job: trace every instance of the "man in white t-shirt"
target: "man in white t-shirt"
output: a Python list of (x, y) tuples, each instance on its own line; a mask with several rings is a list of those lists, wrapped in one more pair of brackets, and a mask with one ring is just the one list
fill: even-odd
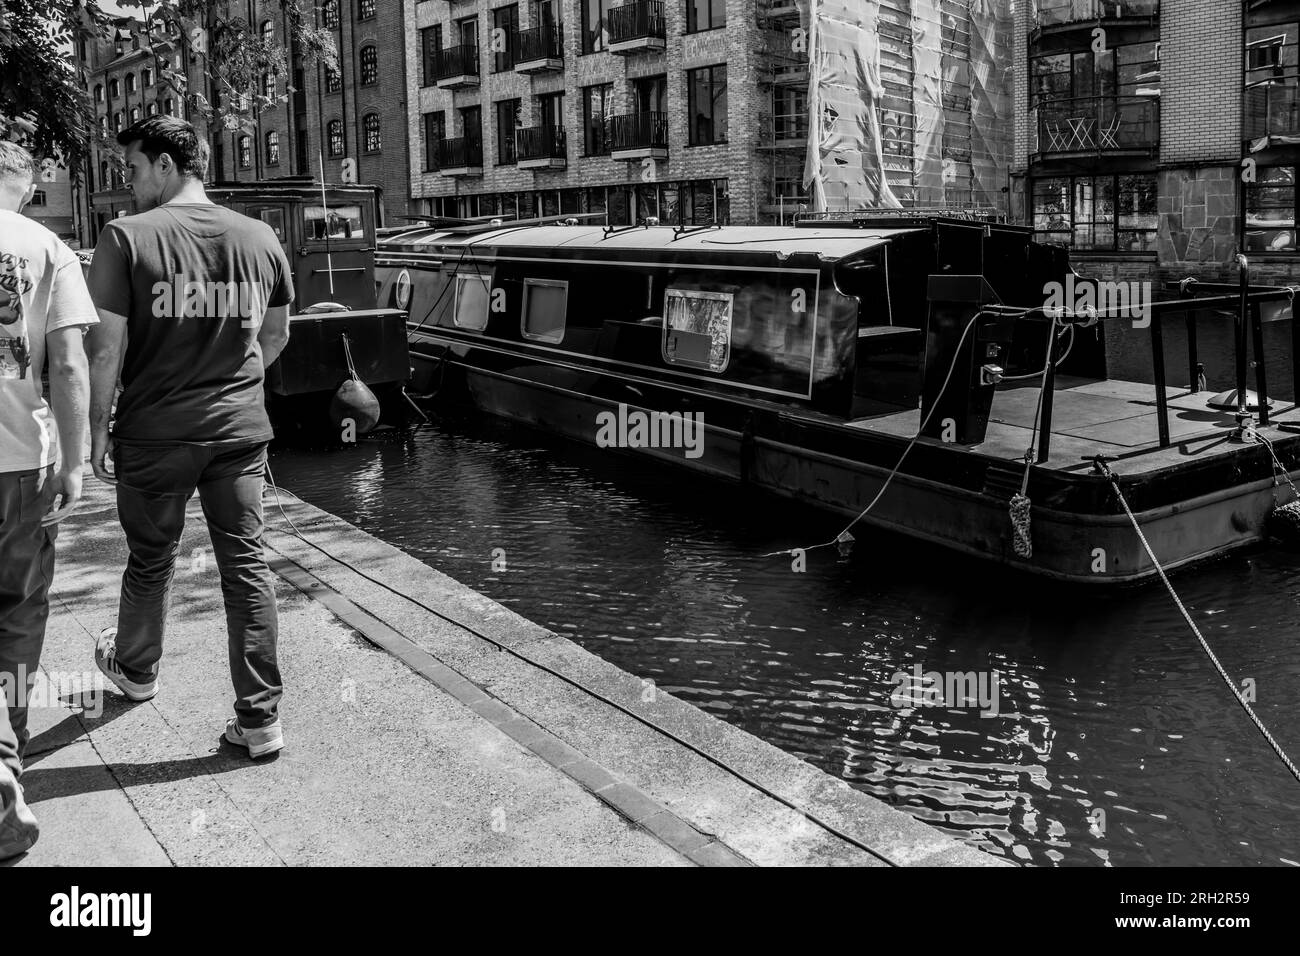
[[(39, 663), (48, 613), (48, 591), (53, 574), (57, 523), (75, 507), (81, 495), (82, 467), (88, 423), (88, 370), (82, 343), (84, 329), (98, 321), (77, 256), (49, 230), (19, 213), (34, 193), (34, 163), (28, 152), (11, 142), (0, 142), (0, 692), (4, 697), (0, 719), (0, 861), (28, 851), (40, 832), (17, 783), (27, 742), (27, 700)], [(42, 376), (47, 358), (52, 410), (43, 397)]]

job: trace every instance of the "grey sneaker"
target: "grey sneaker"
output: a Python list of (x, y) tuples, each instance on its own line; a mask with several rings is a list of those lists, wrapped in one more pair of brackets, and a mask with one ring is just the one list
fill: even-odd
[(38, 823), (23, 799), (23, 790), (10, 769), (5, 764), (0, 764), (0, 861), (4, 861), (25, 853), (32, 847), (39, 837)]
[(102, 630), (96, 645), (94, 656), (97, 667), (129, 699), (136, 702), (147, 701), (156, 695), (159, 689), (156, 666), (151, 680), (143, 683), (130, 680), (125, 676), (117, 662), (115, 644), (117, 633), (117, 627), (110, 627)]
[(230, 717), (227, 722), (223, 738), (233, 745), (246, 748), (250, 756), (255, 759), (281, 750), (284, 746), (281, 724), (278, 719), (272, 723), (261, 728), (249, 729), (240, 726), (236, 717)]

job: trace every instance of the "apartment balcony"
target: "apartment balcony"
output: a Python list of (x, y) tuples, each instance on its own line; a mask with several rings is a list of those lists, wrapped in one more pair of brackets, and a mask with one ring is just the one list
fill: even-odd
[(758, 0), (757, 13), (760, 24), (771, 29), (783, 30), (789, 27), (798, 27), (800, 23), (800, 17), (798, 0)]
[(442, 89), (460, 89), (479, 86), (480, 80), (479, 54), (477, 44), (464, 44), (435, 51), (435, 60), (434, 67), (436, 86)]
[(627, 55), (646, 52), (663, 52), (666, 48), (666, 24), (663, 0), (636, 0), (621, 6), (612, 8), (607, 15), (609, 42), (608, 51), (614, 54)]
[(464, 137), (439, 140), (436, 155), (439, 171), (443, 175), (452, 177), (475, 176), (482, 175), (483, 158), (481, 138), (476, 137)]
[(1293, 74), (1275, 77), (1252, 84), (1245, 89), (1243, 124), (1243, 136), (1250, 144), (1251, 151), (1256, 152), (1271, 145), (1300, 143), (1300, 78)]
[(557, 27), (543, 26), (517, 32), (514, 37), (515, 69), (518, 73), (531, 74), (563, 70), (563, 56), (562, 33)]
[(1099, 21), (1132, 20), (1150, 19), (1159, 16), (1160, 0), (1034, 0), (1033, 9), (1035, 27), (1042, 28), (1080, 24), (1095, 24)]
[(616, 160), (635, 160), (647, 158), (666, 159), (668, 155), (668, 117), (666, 113), (656, 112), (613, 115), (610, 122), (610, 137), (611, 157)]
[(564, 169), (567, 164), (567, 146), (565, 129), (551, 126), (528, 127), (516, 130), (516, 148), (517, 166), (521, 169)]
[(1128, 96), (1124, 97), (1092, 97), (1041, 102), (1036, 109), (1037, 145), (1032, 151), (1038, 159), (1098, 156), (1129, 156), (1154, 155), (1159, 149), (1160, 101), (1157, 96)]

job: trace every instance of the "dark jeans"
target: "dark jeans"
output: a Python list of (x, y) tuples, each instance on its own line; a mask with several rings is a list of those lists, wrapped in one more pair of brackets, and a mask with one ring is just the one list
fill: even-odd
[[(142, 682), (150, 680), (161, 657), (173, 575), (184, 524), (187, 501), (198, 488), (225, 600), (230, 668), (236, 695), (234, 708), (242, 727), (257, 728), (275, 721), (282, 688), (277, 659), (277, 612), (271, 573), (264, 558), (262, 493), (267, 443), (218, 447), (179, 444), (147, 445), (116, 441), (114, 453), (119, 517), (131, 551), (122, 583), (116, 643), (118, 664), (129, 679)], [(201, 572), (196, 562), (207, 558), (194, 556), (186, 566)]]
[(49, 610), (48, 593), (54, 572), (56, 527), (42, 528), (39, 522), (52, 503), (53, 489), (49, 479), (52, 469), (0, 474), (0, 697), (18, 706), (7, 707), (7, 716), (0, 720), (0, 760), (18, 777), (21, 773), (21, 759), (29, 739), (26, 703), (38, 668)]

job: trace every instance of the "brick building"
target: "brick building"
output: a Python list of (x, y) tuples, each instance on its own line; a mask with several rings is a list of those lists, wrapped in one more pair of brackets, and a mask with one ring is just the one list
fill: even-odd
[(99, 135), (90, 137), (90, 152), (75, 199), (79, 238), (83, 246), (92, 246), (106, 221), (133, 212), (130, 194), (126, 188), (114, 135), (135, 121), (159, 113), (191, 119), (205, 133), (206, 124), (191, 108), (186, 96), (159, 79), (161, 68), (170, 62), (174, 68), (185, 69), (191, 58), (185, 38), (168, 34), (156, 24), (150, 41), (149, 27), (142, 21), (124, 16), (114, 21), (112, 37), (79, 40), (75, 54), (82, 83), (92, 99)]
[[(303, 0), (303, 14), (333, 32), (341, 68), (336, 76), (322, 66), (306, 64), (297, 43), (289, 39), (289, 78), (293, 91), (285, 103), (258, 116), (254, 130), (222, 131), (213, 141), (213, 174), (216, 181), (253, 182), (288, 176), (308, 176), (321, 180), (334, 183), (351, 181), (382, 186), (381, 219), (384, 225), (409, 214), (410, 171), (408, 167), (406, 61), (403, 40), (403, 12), (400, 0)], [(283, 44), (290, 35), (288, 20), (279, 0), (235, 0), (224, 5), (230, 16), (243, 20), (269, 42)], [(264, 77), (265, 91), (275, 93), (276, 79)]]
[[(1012, 174), (1013, 218), (1032, 225), (1043, 239), (1069, 244), (1077, 270), (1094, 278), (1151, 281), (1158, 295), (1162, 283), (1191, 276), (1203, 281), (1237, 281), (1236, 253), (1248, 256), (1253, 282), (1300, 282), (1300, 245), (1297, 241), (1296, 167), (1300, 164), (1300, 70), (1297, 59), (1300, 1), (1279, 0), (1035, 0), (1016, 6), (1016, 140)], [(1150, 333), (1112, 322), (1105, 331), (1109, 375), (1149, 381), (1152, 375)], [(1201, 313), (1194, 326), (1211, 391), (1231, 386), (1231, 321)], [(1264, 324), (1270, 391), (1290, 396), (1291, 322)], [(1185, 324), (1165, 323), (1164, 350), (1170, 385), (1184, 386), (1191, 380)]]

